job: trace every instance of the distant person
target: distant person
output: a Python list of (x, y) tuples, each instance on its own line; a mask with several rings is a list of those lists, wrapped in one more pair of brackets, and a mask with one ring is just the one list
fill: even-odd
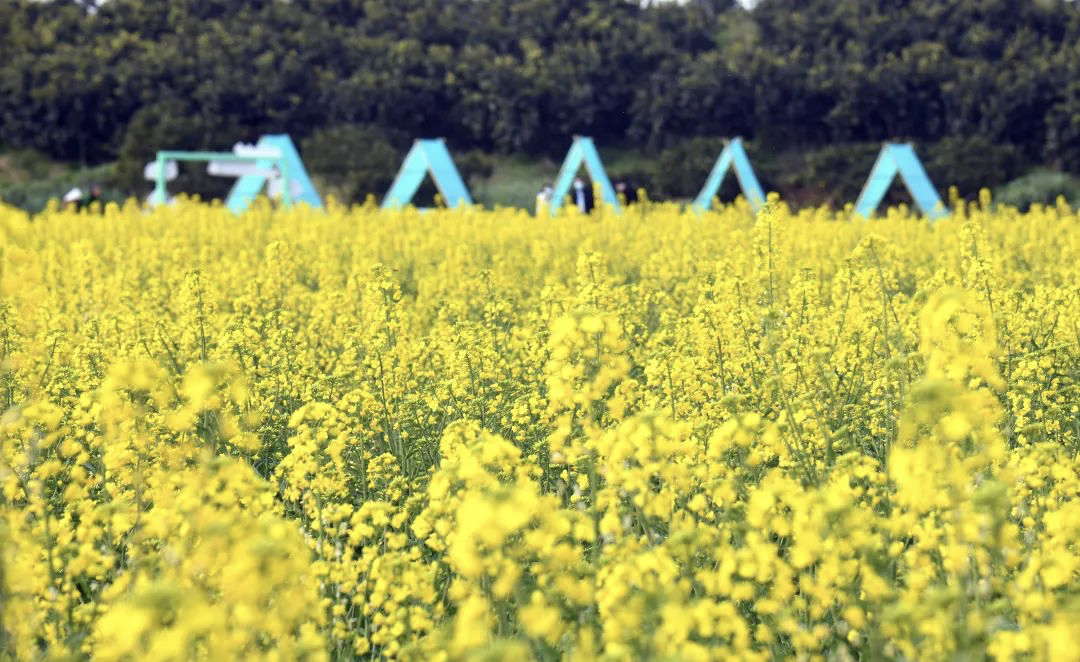
[(99, 207), (96, 211), (100, 211), (100, 207), (103, 203), (102, 198), (102, 188), (100, 184), (93, 184), (90, 188), (90, 194), (85, 203), (85, 207), (92, 210), (96, 209), (93, 204), (98, 203)]
[(629, 205), (638, 201), (638, 196), (637, 189), (629, 184), (626, 180), (620, 178), (615, 185), (616, 192), (624, 204)]
[(83, 197), (83, 194), (80, 188), (74, 187), (63, 196), (62, 201), (64, 208), (71, 211), (76, 211), (80, 208)]
[(594, 208), (594, 198), (592, 188), (586, 185), (585, 181), (580, 177), (576, 177), (573, 182), (572, 198), (574, 203), (582, 213), (587, 214)]
[(536, 198), (536, 211), (537, 215), (541, 214), (543, 210), (547, 209), (552, 202), (554, 190), (550, 183), (546, 183), (541, 189)]

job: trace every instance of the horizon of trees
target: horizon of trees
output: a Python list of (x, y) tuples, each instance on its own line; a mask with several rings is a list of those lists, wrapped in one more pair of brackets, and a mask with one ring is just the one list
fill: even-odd
[(1080, 5), (1063, 0), (762, 0), (750, 11), (732, 0), (649, 3), (608, 0), (119, 0), (107, 2), (10, 0), (0, 4), (0, 148), (37, 150), (59, 160), (88, 164), (116, 161), (119, 187), (141, 186), (141, 167), (158, 148), (222, 148), (271, 132), (287, 132), (304, 145), (305, 160), (339, 163), (353, 155), (358, 173), (396, 159), (415, 136), (443, 136), (454, 150), (560, 158), (574, 133), (592, 135), (603, 145), (638, 145), (666, 168), (642, 177), (671, 178), (664, 193), (677, 194), (680, 163), (705, 159), (723, 136), (742, 136), (750, 141), (774, 187), (811, 200), (847, 195), (843, 163), (863, 161), (884, 140), (914, 141), (934, 173), (964, 190), (1004, 182), (1034, 167), (1080, 173)]

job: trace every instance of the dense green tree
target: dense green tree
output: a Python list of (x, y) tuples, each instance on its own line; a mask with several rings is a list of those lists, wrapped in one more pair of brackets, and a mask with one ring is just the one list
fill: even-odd
[[(286, 131), (309, 145), (330, 145), (338, 127), (362, 127), (389, 136), (443, 136), (458, 148), (559, 157), (574, 132), (592, 134), (605, 144), (633, 144), (656, 155), (668, 150), (674, 168), (681, 143), (691, 139), (741, 135), (751, 140), (765, 162), (799, 152), (798, 163), (771, 183), (784, 192), (834, 200), (839, 189), (820, 189), (815, 164), (834, 164), (850, 146), (853, 162), (871, 145), (894, 139), (914, 141), (931, 156), (940, 176), (965, 190), (1033, 166), (1080, 171), (1080, 3), (1058, 0), (763, 0), (750, 12), (730, 0), (695, 0), (685, 3), (599, 0), (109, 0), (0, 1), (0, 146), (37, 149), (59, 159), (91, 164), (119, 159), (118, 176), (124, 187), (137, 186), (138, 169), (160, 146), (221, 148), (272, 131)], [(678, 173), (668, 171), (659, 188), (679, 192)], [(350, 191), (373, 178), (366, 175), (341, 186)], [(340, 170), (340, 149), (323, 159)], [(381, 146), (370, 154), (387, 159)]]

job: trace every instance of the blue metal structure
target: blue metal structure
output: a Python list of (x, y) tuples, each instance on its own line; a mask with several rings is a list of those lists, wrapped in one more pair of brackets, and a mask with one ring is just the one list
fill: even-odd
[(918, 158), (911, 144), (888, 143), (883, 146), (865, 185), (855, 205), (855, 212), (864, 218), (869, 218), (881, 202), (892, 183), (898, 174), (922, 213), (933, 222), (948, 216), (948, 211)]
[(455, 208), (473, 203), (466, 186), (443, 140), (438, 139), (416, 141), (404, 161), (382, 204), (383, 209), (397, 209), (410, 203), (429, 172), (440, 194), (448, 207)]
[(751, 166), (741, 139), (735, 138), (726, 144), (693, 205), (697, 210), (708, 210), (722, 183), (729, 169), (734, 168), (736, 178), (744, 196), (755, 213), (764, 205), (766, 198), (759, 182)]
[[(293, 202), (303, 202), (314, 208), (323, 208), (323, 203), (312, 182), (293, 142), (287, 134), (263, 135), (256, 145), (257, 149), (270, 151), (275, 150), (279, 152), (280, 158), (274, 161), (265, 159), (255, 159), (257, 166), (264, 169), (277, 165), (283, 174), (284, 185), (282, 193), (283, 199), (289, 199)], [(226, 199), (225, 204), (231, 211), (238, 214), (247, 209), (269, 180), (264, 175), (246, 175), (238, 178)]]
[(238, 178), (225, 201), (226, 207), (235, 214), (243, 213), (267, 183), (281, 184), (280, 196), (282, 205), (287, 209), (295, 202), (304, 202), (315, 208), (322, 208), (323, 204), (309, 177), (297, 151), (288, 134), (263, 136), (253, 150), (256, 155), (245, 154), (239, 145), (231, 152), (190, 151), (170, 150), (159, 151), (150, 168), (155, 174), (155, 188), (150, 199), (153, 204), (163, 204), (168, 198), (166, 184), (169, 162), (195, 162), (248, 164), (259, 174), (247, 174)]
[(550, 213), (554, 216), (562, 205), (565, 197), (569, 194), (574, 179), (583, 165), (594, 183), (599, 186), (602, 199), (605, 203), (612, 205), (616, 212), (621, 211), (617, 195), (606, 173), (593, 140), (589, 137), (575, 136), (573, 143), (565, 158), (554, 186), (550, 206)]

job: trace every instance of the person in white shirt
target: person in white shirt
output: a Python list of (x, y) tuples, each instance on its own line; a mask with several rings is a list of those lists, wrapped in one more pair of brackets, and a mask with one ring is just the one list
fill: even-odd
[(536, 197), (536, 214), (539, 215), (548, 208), (553, 198), (553, 188), (550, 183), (546, 183)]
[(74, 187), (63, 196), (62, 200), (64, 207), (73, 210), (78, 210), (82, 204), (83, 194), (80, 188)]

